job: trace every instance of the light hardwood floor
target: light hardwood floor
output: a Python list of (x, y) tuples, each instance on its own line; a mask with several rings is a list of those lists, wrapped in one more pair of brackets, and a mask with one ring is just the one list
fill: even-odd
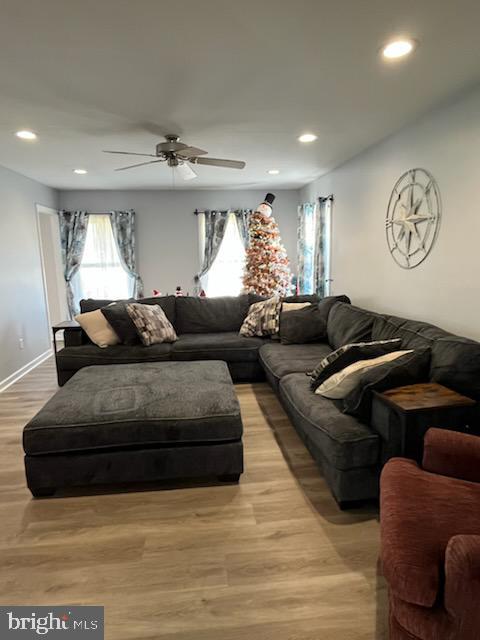
[(377, 571), (379, 516), (375, 507), (339, 512), (318, 469), (300, 441), (272, 391), (266, 384), (236, 386), (244, 420), (245, 472), (239, 485), (215, 485), (148, 487), (141, 491), (73, 495), (34, 501), (25, 486), (21, 442), (22, 427), (57, 389), (53, 363), (50, 359), (0, 395), (0, 603), (5, 604), (99, 604), (105, 606), (106, 638), (113, 640), (383, 640), (386, 636), (386, 596), (384, 583)]

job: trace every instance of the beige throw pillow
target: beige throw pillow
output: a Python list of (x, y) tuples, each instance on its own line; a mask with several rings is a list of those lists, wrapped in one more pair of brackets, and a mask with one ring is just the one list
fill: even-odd
[(100, 309), (93, 311), (79, 314), (75, 316), (75, 320), (77, 321), (93, 343), (102, 348), (115, 345), (120, 343), (120, 339), (115, 332), (102, 313)]
[(352, 391), (357, 385), (362, 375), (369, 369), (382, 365), (387, 362), (392, 361), (408, 353), (410, 353), (414, 350), (403, 350), (389, 353), (376, 358), (358, 361), (346, 367), (323, 382), (315, 391), (315, 393), (330, 399), (342, 399)]
[(302, 309), (308, 306), (312, 306), (310, 302), (291, 303), (287, 303), (283, 302), (281, 312), (285, 312)]

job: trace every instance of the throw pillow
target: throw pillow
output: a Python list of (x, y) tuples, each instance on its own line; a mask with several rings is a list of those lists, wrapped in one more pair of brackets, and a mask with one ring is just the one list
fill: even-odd
[(279, 329), (279, 321), (281, 302), (277, 296), (272, 298), (252, 304), (249, 308), (248, 314), (243, 323), (240, 329), (240, 335), (247, 337), (259, 336), (258, 337), (273, 335), (277, 334)]
[(120, 343), (120, 339), (112, 327), (99, 309), (94, 311), (83, 313), (76, 315), (74, 319), (77, 321), (93, 343), (102, 348), (115, 345)]
[(344, 412), (358, 417), (367, 422), (371, 419), (372, 391), (383, 391), (394, 388), (429, 381), (429, 374), (431, 353), (429, 348), (422, 348), (409, 353), (395, 360), (366, 371), (362, 374), (356, 386), (344, 399)]
[(397, 351), (385, 354), (379, 357), (366, 360), (360, 360), (348, 366), (342, 370), (336, 373), (323, 382), (315, 391), (315, 393), (330, 399), (343, 399), (356, 387), (364, 373), (369, 370), (401, 357), (406, 354), (412, 353), (412, 349), (411, 350)]
[(303, 344), (318, 341), (325, 339), (327, 331), (327, 326), (323, 311), (318, 308), (318, 305), (308, 305), (307, 307), (297, 310), (289, 311), (286, 313), (282, 310), (280, 317), (280, 327), (279, 331), (280, 339), (282, 344)]
[(360, 360), (366, 360), (378, 357), (386, 353), (399, 350), (401, 346), (401, 339), (393, 339), (391, 340), (386, 340), (370, 342), (353, 343), (345, 345), (334, 351), (322, 359), (318, 366), (311, 372), (307, 374), (312, 377), (311, 386), (314, 390), (332, 375), (342, 370), (346, 367)]
[(129, 345), (140, 344), (140, 339), (135, 324), (129, 314), (126, 307), (127, 303), (122, 301), (114, 302), (102, 308), (101, 311), (118, 336), (120, 340), (123, 344)]
[(149, 346), (155, 344), (167, 342), (173, 342), (178, 339), (174, 329), (161, 307), (157, 305), (147, 304), (132, 303), (126, 305), (127, 311), (135, 325), (139, 336), (144, 346)]
[(304, 308), (308, 306), (312, 306), (312, 303), (308, 302), (282, 302), (281, 313), (286, 312), (298, 310)]

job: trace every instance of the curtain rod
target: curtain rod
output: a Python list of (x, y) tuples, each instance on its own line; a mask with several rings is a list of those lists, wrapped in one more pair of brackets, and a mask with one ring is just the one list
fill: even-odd
[(220, 212), (218, 213), (227, 212), (232, 212), (232, 213), (245, 211), (249, 212), (254, 211), (250, 208), (245, 209), (237, 207), (238, 208), (216, 209), (198, 209), (194, 210), (193, 215), (198, 215), (206, 212), (207, 211)]
[(324, 197), (319, 197), (318, 199), (319, 201), (323, 201), (334, 200), (334, 198), (333, 194), (328, 195), (330, 196)]

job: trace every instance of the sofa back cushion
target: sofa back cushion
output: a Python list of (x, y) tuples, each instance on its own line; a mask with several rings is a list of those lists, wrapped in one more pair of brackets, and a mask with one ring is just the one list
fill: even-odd
[[(143, 304), (150, 304), (159, 305), (162, 309), (170, 322), (170, 323), (174, 324), (175, 320), (175, 312), (176, 308), (175, 304), (176, 300), (175, 296), (162, 296), (158, 297), (143, 298), (136, 300), (131, 298), (122, 302), (137, 302)], [(107, 306), (113, 302), (117, 302), (117, 300), (90, 299), (82, 299), (80, 303), (81, 314), (99, 309)]]
[(375, 320), (372, 332), (372, 339), (377, 340), (381, 339), (402, 338), (402, 348), (411, 348), (415, 349), (429, 347), (431, 352), (430, 381), (436, 382), (474, 399), (480, 400), (480, 343), (473, 340), (453, 335), (438, 327), (424, 322), (392, 316), (380, 316)]
[(432, 348), (432, 354), (430, 376), (432, 381), (443, 385), (476, 400), (480, 400), (480, 343), (466, 338), (452, 335), (448, 335), (435, 341)]
[(208, 333), (238, 331), (247, 315), (249, 306), (249, 300), (247, 294), (234, 297), (205, 298), (201, 297), (176, 297), (176, 314), (175, 327), (178, 334), (193, 333)]
[(345, 344), (363, 342), (367, 342), (372, 340), (372, 327), (377, 314), (354, 306), (345, 302), (337, 302), (332, 307), (328, 315), (327, 326), (327, 331), (328, 341), (332, 349), (337, 349)]
[(402, 339), (402, 348), (433, 348), (435, 341), (449, 335), (446, 331), (428, 323), (394, 316), (385, 315), (376, 317), (372, 330), (372, 340), (379, 340), (394, 339), (398, 338)]

